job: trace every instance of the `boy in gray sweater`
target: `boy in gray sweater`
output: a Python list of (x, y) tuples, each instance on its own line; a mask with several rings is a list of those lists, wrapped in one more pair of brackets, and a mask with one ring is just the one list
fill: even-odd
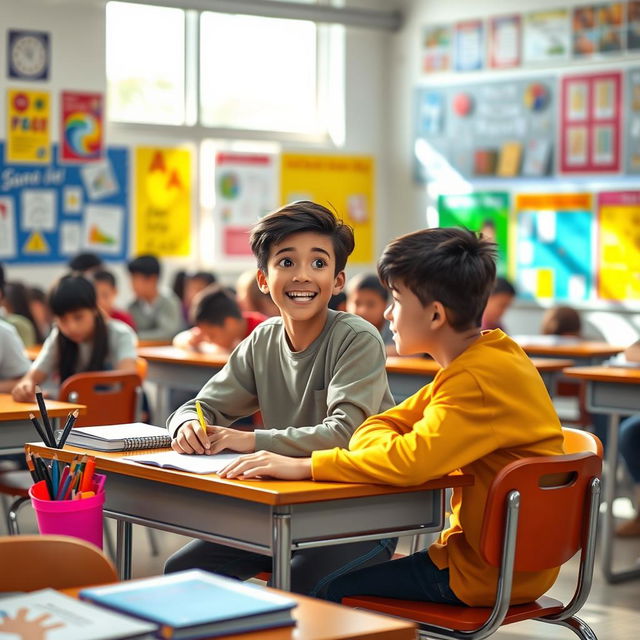
[[(282, 314), (263, 322), (233, 351), (225, 367), (205, 384), (197, 398), (181, 406), (168, 420), (174, 450), (182, 453), (213, 454), (225, 449), (241, 452), (268, 451), (270, 456), (309, 456), (313, 450), (339, 446), (346, 447), (354, 430), (370, 415), (383, 411), (394, 405), (386, 379), (384, 346), (377, 330), (357, 316), (327, 309), (329, 299), (344, 287), (346, 261), (354, 246), (353, 232), (322, 205), (303, 201), (287, 205), (262, 219), (252, 230), (251, 247), (257, 259), (257, 278), (261, 291), (269, 293)], [(395, 539), (354, 543), (297, 551), (292, 556), (292, 591), (321, 596), (327, 583), (345, 571), (389, 560), (395, 547)], [(244, 580), (271, 568), (271, 558), (195, 539), (167, 560), (166, 573), (196, 567)], [(265, 428), (250, 432), (237, 430), (229, 426), (237, 419), (261, 411)], [(198, 422), (194, 400), (201, 402), (207, 426), (206, 438)]]

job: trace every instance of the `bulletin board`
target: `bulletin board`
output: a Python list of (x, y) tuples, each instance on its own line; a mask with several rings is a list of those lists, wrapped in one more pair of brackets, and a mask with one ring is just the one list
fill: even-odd
[(442, 178), (441, 174), (434, 175), (436, 170), (441, 170), (443, 161), (449, 170), (464, 178), (493, 177), (513, 178), (522, 176), (539, 177), (550, 175), (553, 171), (553, 153), (555, 137), (555, 106), (556, 80), (552, 77), (543, 76), (472, 84), (418, 88), (416, 98), (416, 126), (414, 156), (416, 179), (425, 182)]
[(57, 145), (52, 145), (50, 164), (7, 164), (4, 160), (4, 143), (0, 143), (0, 260), (9, 264), (64, 262), (79, 251), (91, 251), (108, 260), (124, 261), (128, 255), (129, 219), (129, 153), (127, 148), (107, 147), (105, 160), (80, 166), (58, 164)]
[(626, 79), (627, 83), (626, 91), (625, 120), (625, 172), (628, 174), (640, 174), (640, 68), (634, 68), (627, 71)]
[(525, 299), (541, 299), (576, 302), (591, 299), (593, 292), (593, 230), (592, 195), (585, 193), (519, 194), (515, 200), (517, 223), (516, 249), (514, 253), (518, 294)]

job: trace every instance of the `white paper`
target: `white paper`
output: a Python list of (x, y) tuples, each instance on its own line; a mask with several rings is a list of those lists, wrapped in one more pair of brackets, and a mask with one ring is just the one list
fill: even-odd
[(529, 265), (533, 263), (534, 255), (534, 247), (533, 243), (527, 240), (523, 240), (518, 243), (518, 259), (519, 265), (524, 266)]
[(140, 463), (149, 464), (166, 468), (173, 468), (194, 473), (205, 474), (216, 473), (228, 464), (243, 454), (237, 453), (222, 453), (214, 455), (180, 454), (172, 450), (154, 454), (140, 454), (123, 458)]
[(11, 258), (16, 256), (16, 251), (15, 213), (13, 199), (9, 197), (0, 198), (0, 258)]
[(83, 199), (82, 188), (74, 186), (66, 186), (63, 190), (63, 208), (66, 213), (80, 213), (82, 209)]
[(95, 200), (103, 198), (118, 192), (118, 186), (110, 163), (107, 159), (105, 162), (88, 164), (80, 170), (84, 184), (90, 199)]
[(122, 251), (123, 238), (122, 236), (124, 211), (122, 207), (110, 205), (88, 205), (85, 210), (83, 230), (83, 249), (115, 255)]
[(574, 274), (569, 277), (568, 286), (568, 294), (570, 300), (583, 300), (586, 296), (586, 284), (585, 277), (581, 275)]
[(60, 245), (59, 250), (62, 255), (72, 255), (78, 253), (81, 249), (81, 227), (79, 223), (71, 222), (62, 222), (60, 230)]
[(56, 194), (54, 190), (42, 190), (24, 189), (22, 192), (22, 199), (21, 224), (23, 230), (54, 231), (56, 226)]
[(554, 242), (556, 239), (556, 212), (554, 211), (543, 210), (538, 212), (537, 219), (537, 226), (538, 238), (541, 242), (550, 243)]

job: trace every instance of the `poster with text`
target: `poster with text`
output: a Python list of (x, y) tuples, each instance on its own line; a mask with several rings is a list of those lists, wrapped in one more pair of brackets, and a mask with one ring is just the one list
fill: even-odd
[(136, 164), (135, 172), (136, 198), (136, 231), (135, 254), (153, 254), (159, 257), (189, 256), (191, 252), (191, 152), (187, 149), (140, 147), (135, 150)]
[(103, 155), (103, 134), (104, 130), (103, 117), (103, 95), (99, 93), (85, 93), (66, 91), (61, 93), (61, 162), (79, 163), (96, 161), (101, 159)]
[(359, 263), (371, 264), (374, 260), (375, 207), (374, 196), (375, 163), (372, 156), (323, 155), (292, 153), (284, 153), (281, 158), (280, 192), (282, 204), (300, 200), (311, 200), (323, 205), (335, 213), (355, 230), (355, 248), (349, 260), (350, 264)]
[(422, 35), (422, 50), (421, 54), (422, 62), (422, 73), (428, 73), (446, 71), (451, 68), (451, 46), (452, 30), (450, 26), (428, 26), (423, 28)]
[(522, 35), (520, 15), (511, 15), (507, 16), (499, 16), (490, 18), (489, 25), (489, 66), (492, 68), (511, 68), (519, 66), (521, 62), (521, 43)]
[(456, 227), (463, 226), (482, 233), (483, 237), (498, 244), (498, 259), (497, 268), (499, 276), (507, 276), (508, 264), (509, 209), (509, 194), (505, 192), (479, 192), (470, 194), (440, 195), (438, 201), (439, 227)]
[(524, 15), (523, 42), (523, 64), (535, 64), (566, 60), (569, 56), (571, 35), (568, 9), (554, 9), (552, 10), (532, 12)]
[(229, 152), (221, 152), (216, 155), (215, 168), (215, 221), (222, 231), (222, 252), (228, 256), (251, 256), (252, 252), (249, 245), (249, 235), (251, 227), (262, 217), (276, 208), (278, 204), (278, 185), (276, 159), (273, 155)]
[(564, 301), (569, 303), (587, 300), (592, 297), (593, 287), (592, 261), (593, 255), (592, 227), (593, 223), (592, 195), (583, 193), (564, 193), (560, 194), (520, 194), (516, 196), (515, 207), (517, 219), (516, 244), (514, 250), (518, 294), (523, 298)]
[(484, 25), (482, 20), (471, 20), (457, 23), (455, 27), (455, 54), (454, 58), (456, 71), (471, 71), (483, 69), (484, 63)]
[(597, 291), (600, 298), (619, 302), (632, 301), (640, 301), (640, 191), (600, 193), (598, 197), (598, 211), (599, 229), (597, 255)]
[(13, 163), (48, 164), (51, 158), (50, 141), (50, 93), (45, 91), (34, 91), (19, 89), (8, 89), (7, 94), (7, 140), (5, 162)]

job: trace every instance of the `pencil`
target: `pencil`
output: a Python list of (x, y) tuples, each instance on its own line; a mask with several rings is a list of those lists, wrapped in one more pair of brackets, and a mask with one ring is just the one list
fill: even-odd
[(39, 407), (43, 424), (49, 440), (48, 446), (56, 448), (56, 444), (52, 428), (49, 419), (43, 396), (41, 389), (38, 384), (35, 386), (35, 392), (37, 403)]
[(196, 400), (195, 402), (196, 410), (198, 416), (198, 420), (206, 439), (207, 435), (207, 432), (206, 425), (203, 413), (201, 406), (200, 401)]
[(26, 452), (25, 456), (26, 460), (26, 463), (34, 483), (40, 480), (36, 471), (34, 463), (32, 458), (32, 454), (30, 452)]
[(77, 409), (70, 413), (65, 424), (57, 445), (57, 449), (62, 449), (75, 422), (79, 414), (79, 410)]
[(31, 421), (45, 445), (50, 446), (47, 436), (43, 430), (42, 427), (34, 414), (30, 412), (29, 417)]

